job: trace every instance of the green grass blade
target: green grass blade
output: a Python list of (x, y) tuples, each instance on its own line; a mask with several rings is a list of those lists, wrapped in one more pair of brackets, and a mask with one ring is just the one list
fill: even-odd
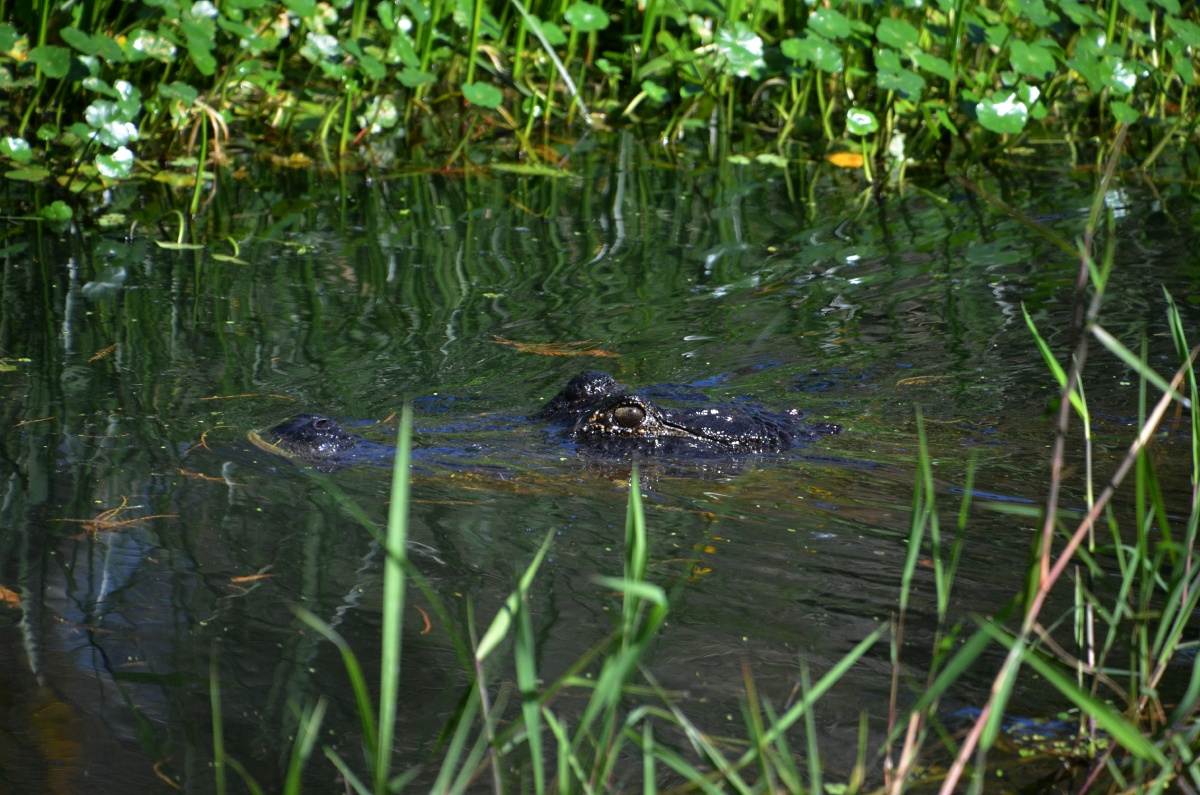
[(549, 531), (546, 536), (538, 552), (521, 577), (515, 590), (512, 592), (494, 618), (478, 644), (474, 656), (477, 663), (482, 663), (509, 633), (523, 594), (527, 592), (536, 574), (548, 551), (553, 539), (553, 531)]
[(521, 706), (527, 745), (534, 778), (534, 790), (537, 795), (542, 795), (546, 790), (542, 730), (540, 716), (541, 712), (537, 687), (536, 644), (527, 596), (523, 591), (517, 618), (517, 627), (514, 653), (517, 681), (521, 696)]
[(384, 569), (379, 714), (378, 745), (373, 773), (374, 785), (377, 792), (384, 792), (389, 776), (399, 687), (404, 603), (404, 593), (409, 493), (410, 464), (412, 440), (412, 405), (407, 401), (402, 409), (397, 450), (393, 468)]
[(355, 774), (340, 756), (331, 748), (326, 745), (323, 749), (325, 755), (338, 770), (340, 774), (353, 791), (359, 795), (371, 795), (371, 791)]
[(283, 788), (284, 795), (299, 795), (302, 790), (301, 775), (317, 739), (327, 706), (325, 699), (321, 697), (313, 708), (303, 710), (297, 729), (297, 734)]
[(226, 786), (225, 765), (225, 752), (223, 732), (223, 717), (221, 707), (221, 695), (219, 673), (215, 645), (210, 656), (210, 706), (212, 719), (213, 745), (214, 758), (213, 763), (215, 784), (218, 795), (224, 795)]
[(1092, 333), (1107, 349), (1119, 358), (1138, 375), (1151, 383), (1160, 391), (1169, 395), (1186, 407), (1191, 407), (1191, 402), (1177, 391), (1171, 388), (1169, 382), (1147, 365), (1139, 356), (1135, 354), (1118, 340), (1097, 324), (1092, 327)]

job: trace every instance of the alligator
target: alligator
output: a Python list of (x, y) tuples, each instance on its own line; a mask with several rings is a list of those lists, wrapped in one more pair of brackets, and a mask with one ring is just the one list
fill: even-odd
[[(677, 460), (731, 458), (778, 453), (842, 430), (834, 423), (806, 423), (800, 410), (772, 411), (751, 405), (709, 404), (684, 408), (664, 407), (603, 372), (586, 371), (578, 375), (529, 419), (563, 427), (563, 437), (583, 452), (599, 458), (637, 458)], [(299, 414), (261, 434), (253, 431), (250, 438), (257, 446), (326, 472), (352, 465), (389, 463), (396, 449), (347, 431), (325, 415)]]

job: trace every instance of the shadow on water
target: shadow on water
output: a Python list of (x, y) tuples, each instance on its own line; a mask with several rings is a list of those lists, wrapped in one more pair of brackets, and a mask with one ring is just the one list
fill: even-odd
[[(114, 791), (183, 781), (190, 792), (212, 789), (208, 665), (215, 653), (222, 679), (227, 747), (264, 783), (282, 780), (299, 705), (330, 698), (329, 744), (351, 750), (357, 741), (353, 702), (336, 652), (297, 621), (289, 605), (302, 605), (336, 627), (364, 660), (374, 660), (379, 634), (380, 549), (316, 478), (246, 443), (246, 433), (305, 410), (373, 423), (414, 397), (419, 445), (433, 451), (413, 480), (414, 560), (459, 621), (494, 614), (549, 529), (555, 544), (534, 590), (540, 672), (554, 678), (609, 631), (620, 608), (594, 575), (619, 575), (628, 473), (581, 457), (527, 417), (583, 367), (604, 368), (631, 385), (692, 388), (717, 400), (801, 408), (846, 430), (792, 454), (690, 472), (650, 470), (646, 491), (655, 579), (670, 588), (675, 603), (652, 668), (703, 727), (737, 734), (748, 664), (763, 696), (780, 705), (795, 696), (800, 658), (821, 673), (894, 613), (915, 472), (914, 405), (923, 411), (946, 515), (956, 513), (970, 456), (979, 472), (951, 619), (1000, 610), (1019, 587), (1035, 522), (989, 508), (1043, 497), (1052, 389), (1019, 314), (1022, 302), (1060, 348), (1075, 264), (969, 195), (945, 188), (888, 200), (859, 215), (853, 187), (831, 173), (800, 186), (810, 202), (792, 202), (781, 180), (747, 172), (742, 182), (644, 164), (625, 173), (598, 155), (571, 180), (452, 181), (433, 176), (373, 180), (339, 197), (317, 176), (289, 175), (255, 190), (231, 188), (216, 224), (243, 240), (240, 264), (98, 235), (57, 238), (10, 226), (3, 274), (0, 471), (7, 487), (0, 511), (0, 673), (2, 791), (74, 791), (97, 779)], [(1128, 340), (1147, 334), (1152, 361), (1166, 361), (1160, 283), (1184, 295), (1200, 271), (1193, 243), (1195, 208), (1169, 196), (1169, 207), (1123, 218), (1120, 268), (1139, 275), (1119, 285), (1107, 327)], [(405, 762), (424, 761), (464, 682), (447, 634), (415, 595), (406, 618), (398, 752)], [(853, 764), (862, 713), (876, 738), (884, 726), (892, 671), (886, 648), (880, 645), (818, 707), (821, 749), (832, 772)], [(1088, 398), (1098, 409), (1098, 471), (1123, 454), (1136, 412), (1137, 391), (1118, 362), (1096, 360)], [(1062, 179), (1059, 185), (1005, 184), (1008, 200), (1034, 215), (1053, 210), (1061, 234), (1076, 235), (1091, 187)], [(386, 514), (387, 471), (352, 467), (327, 476), (381, 525)], [(934, 631), (931, 586), (918, 582), (903, 665), (919, 682)], [(1159, 476), (1167, 493), (1186, 488), (1187, 474), (1163, 439)], [(988, 660), (954, 692), (955, 703), (975, 704), (989, 681)], [(1012, 713), (1040, 716), (1046, 692), (1018, 691)], [(331, 787), (335, 771), (315, 762), (309, 775)], [(389, 430), (356, 427), (386, 443)]]

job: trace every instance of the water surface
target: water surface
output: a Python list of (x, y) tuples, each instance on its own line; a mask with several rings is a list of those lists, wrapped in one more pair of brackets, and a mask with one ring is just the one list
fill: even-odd
[[(693, 388), (715, 399), (803, 409), (846, 430), (792, 454), (691, 471), (648, 468), (644, 482), (656, 580), (673, 594), (672, 616), (653, 657), (653, 673), (709, 731), (741, 735), (744, 666), (753, 671), (760, 694), (779, 706), (795, 695), (802, 660), (818, 676), (895, 612), (915, 470), (917, 408), (925, 421), (947, 525), (952, 526), (970, 458), (978, 469), (952, 618), (1001, 610), (1020, 586), (1035, 522), (993, 509), (1041, 500), (1048, 480), (1054, 389), (1020, 313), (1023, 303), (1057, 353), (1067, 350), (1076, 262), (957, 186), (936, 186), (863, 204), (854, 178), (818, 168), (789, 186), (776, 172), (684, 170), (636, 154), (625, 172), (598, 153), (568, 180), (419, 177), (331, 180), (321, 175), (283, 175), (259, 190), (230, 185), (210, 217), (212, 240), (238, 238), (238, 262), (217, 241), (201, 251), (162, 250), (149, 239), (7, 228), (0, 314), (0, 420), (6, 429), (0, 449), (0, 584), (15, 594), (0, 614), (0, 690), (6, 702), (0, 737), (8, 791), (124, 791), (169, 777), (191, 792), (212, 791), (209, 668), (214, 655), (221, 675), (227, 748), (270, 788), (283, 779), (298, 706), (329, 698), (325, 741), (357, 759), (354, 706), (337, 653), (294, 618), (299, 604), (334, 625), (366, 661), (375, 659), (380, 631), (381, 550), (326, 486), (348, 494), (381, 526), (386, 516), (387, 470), (355, 467), (321, 478), (248, 445), (245, 435), (300, 411), (318, 411), (387, 442), (404, 399), (414, 400), (421, 465), (413, 478), (413, 559), (466, 631), (469, 605), (481, 625), (493, 615), (548, 533), (554, 545), (533, 590), (541, 673), (549, 681), (612, 629), (620, 604), (594, 577), (620, 574), (628, 469), (586, 460), (530, 415), (582, 368), (605, 369), (635, 387)], [(1119, 197), (1117, 273), (1104, 325), (1133, 348), (1143, 339), (1159, 372), (1173, 372), (1162, 286), (1174, 292), (1194, 330), (1197, 210), (1187, 195), (1153, 195), (1132, 184)], [(424, 760), (464, 681), (446, 630), (414, 591), (406, 620), (398, 753), (405, 763)], [(817, 719), (830, 776), (852, 765), (864, 712), (875, 737), (884, 729), (892, 668), (882, 643), (821, 704)], [(1096, 470), (1107, 473), (1124, 452), (1137, 419), (1138, 386), (1120, 362), (1094, 348), (1086, 388), (1096, 418)], [(1092, 188), (1089, 178), (1038, 175), (986, 185), (1071, 240), (1081, 234)], [(933, 632), (932, 578), (919, 584), (906, 629), (906, 677), (922, 680)], [(1169, 502), (1188, 491), (1187, 427), (1170, 426), (1153, 451)], [(988, 659), (954, 691), (955, 706), (980, 704), (989, 683)], [(1019, 691), (1014, 714), (1048, 713), (1046, 691)], [(319, 759), (308, 771), (318, 789), (334, 787), (334, 770)], [(1085, 496), (1075, 479), (1065, 502), (1077, 508)]]

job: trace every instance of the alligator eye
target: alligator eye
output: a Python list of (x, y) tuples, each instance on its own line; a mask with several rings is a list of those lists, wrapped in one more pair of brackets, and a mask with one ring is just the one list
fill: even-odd
[(626, 428), (636, 428), (642, 423), (646, 416), (645, 411), (640, 407), (631, 405), (617, 407), (613, 412), (613, 419), (619, 425)]
[(328, 418), (322, 417), (317, 417), (312, 422), (312, 427), (318, 430), (322, 430), (326, 428), (329, 424)]

